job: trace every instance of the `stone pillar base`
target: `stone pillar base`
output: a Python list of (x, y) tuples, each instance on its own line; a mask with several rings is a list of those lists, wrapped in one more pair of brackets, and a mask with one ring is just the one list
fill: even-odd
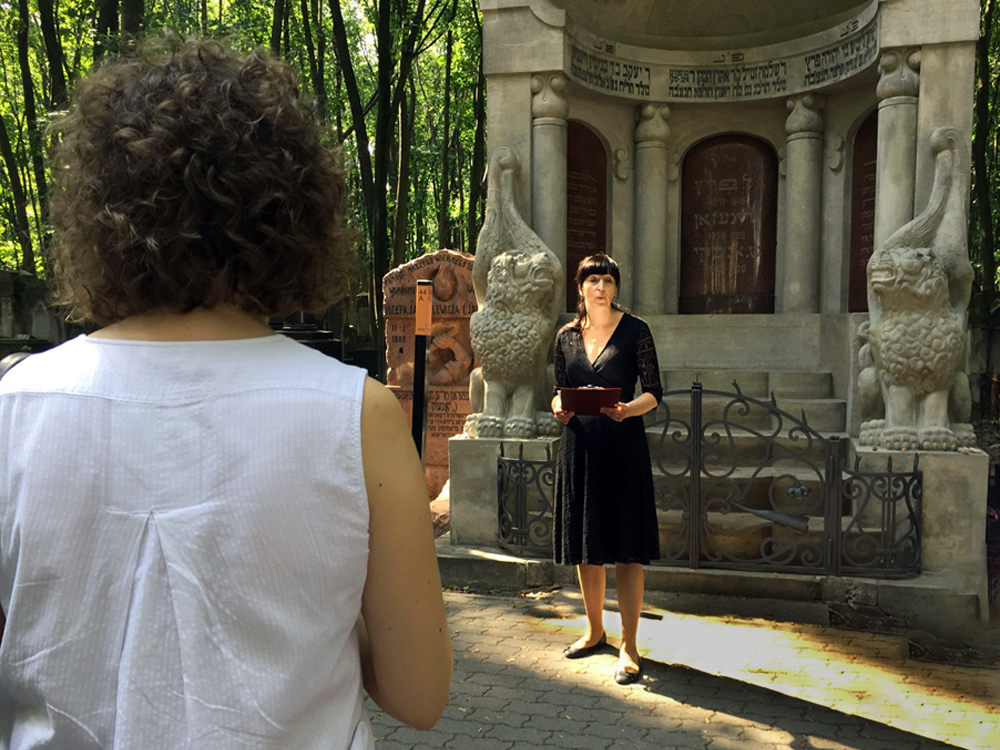
[(523, 458), (542, 460), (546, 458), (546, 447), (554, 460), (558, 448), (559, 438), (543, 438), (524, 440), (475, 439), (462, 436), (449, 439), (450, 541), (456, 545), (498, 548), (498, 502), (497, 461), (500, 454), (500, 444), (504, 443), (505, 456), (516, 456), (519, 445), (523, 446)]
[[(971, 449), (964, 452), (919, 451), (918, 469), (923, 472), (922, 495), (922, 539), (921, 554), (923, 571), (948, 584), (951, 591), (977, 595), (980, 604), (979, 617), (985, 620), (989, 615), (986, 564), (986, 502), (989, 466), (987, 454), (977, 449)], [(862, 470), (884, 471), (891, 456), (894, 471), (912, 471), (914, 452), (857, 446), (855, 441), (855, 450)]]

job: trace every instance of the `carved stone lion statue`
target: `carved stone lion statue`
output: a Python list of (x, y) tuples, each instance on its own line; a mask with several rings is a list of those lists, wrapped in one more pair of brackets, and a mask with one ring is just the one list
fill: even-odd
[(967, 256), (964, 198), (966, 185), (962, 161), (954, 152), (961, 147), (956, 130), (939, 127), (930, 142), (936, 154), (935, 184), (927, 207), (922, 214), (893, 234), (870, 258), (867, 269), (870, 304), (870, 324), (861, 328), (859, 392), (862, 407), (861, 444), (897, 450), (917, 449), (953, 451), (976, 443), (970, 424), (971, 400), (968, 377), (964, 370), (967, 338), (966, 312), (971, 291), (972, 269)]
[(529, 438), (537, 436), (536, 411), (537, 372), (543, 371), (551, 342), (553, 325), (546, 313), (547, 303), (554, 291), (558, 273), (550, 255), (539, 253), (506, 252), (494, 257), (488, 275), (487, 294), (484, 304), (470, 319), (473, 347), (479, 354), (482, 364), (480, 375), (483, 382), (482, 402), (476, 428), (480, 437), (502, 437)]
[(549, 362), (564, 281), (562, 265), (557, 257), (522, 220), (514, 205), (513, 178), (517, 168), (517, 159), (509, 149), (500, 148), (490, 158), (490, 179), (486, 220), (481, 232), (473, 268), (473, 281), (479, 309), (470, 319), (472, 346), (482, 365), (474, 370), (470, 378), (470, 400), (473, 413), (466, 422), (465, 433), (472, 437), (493, 438), (531, 438), (561, 434), (561, 427), (547, 408), (553, 380)]

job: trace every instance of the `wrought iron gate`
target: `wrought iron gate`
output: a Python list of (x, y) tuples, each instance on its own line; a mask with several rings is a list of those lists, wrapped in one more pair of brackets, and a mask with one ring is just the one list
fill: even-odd
[(661, 543), (661, 564), (702, 568), (897, 577), (920, 573), (921, 474), (915, 457), (912, 471), (894, 472), (890, 461), (885, 472), (862, 472), (858, 464), (847, 466), (848, 440), (825, 437), (808, 424), (804, 413), (800, 419), (779, 409), (773, 399), (769, 402), (744, 396), (735, 382), (735, 392), (705, 390), (696, 382), (690, 390), (668, 392), (646, 433), (657, 436), (650, 441)]

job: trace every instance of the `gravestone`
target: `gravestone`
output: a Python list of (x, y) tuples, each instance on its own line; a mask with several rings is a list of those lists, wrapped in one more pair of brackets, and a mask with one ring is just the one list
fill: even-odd
[(777, 161), (772, 149), (761, 140), (749, 136), (727, 135), (712, 138), (692, 148), (684, 163), (682, 191), (681, 270), (680, 312), (690, 314), (719, 313), (774, 313), (777, 184)]
[(468, 320), (477, 308), (472, 279), (473, 255), (449, 250), (440, 250), (399, 266), (384, 277), (383, 284), (387, 355), (387, 383), (411, 420), (413, 399), (413, 368), (415, 352), (415, 291), (418, 280), (431, 280), (433, 284), (432, 326), (428, 341), (429, 355), (427, 373), (428, 387), (425, 456), (425, 472), (430, 497), (435, 498), (448, 480), (448, 438), (461, 433), (467, 416), (471, 413), (469, 397), (469, 375), (477, 363), (472, 348)]

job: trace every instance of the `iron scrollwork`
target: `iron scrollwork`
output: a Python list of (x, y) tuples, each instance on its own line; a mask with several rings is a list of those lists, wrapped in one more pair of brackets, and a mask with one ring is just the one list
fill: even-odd
[(649, 426), (660, 530), (662, 564), (744, 570), (897, 576), (919, 573), (920, 472), (871, 474), (845, 468), (846, 440), (824, 436), (809, 425), (804, 412), (800, 419), (779, 409), (773, 397), (766, 402), (746, 396), (734, 382), (735, 392), (705, 390), (696, 382), (690, 390), (666, 392), (655, 422)]
[(546, 445), (546, 459), (525, 459), (523, 455), (523, 443), (518, 443), (517, 456), (506, 456), (502, 441), (498, 463), (498, 543), (501, 548), (513, 552), (545, 557), (551, 557), (552, 523), (552, 503), (555, 469), (550, 449)]

